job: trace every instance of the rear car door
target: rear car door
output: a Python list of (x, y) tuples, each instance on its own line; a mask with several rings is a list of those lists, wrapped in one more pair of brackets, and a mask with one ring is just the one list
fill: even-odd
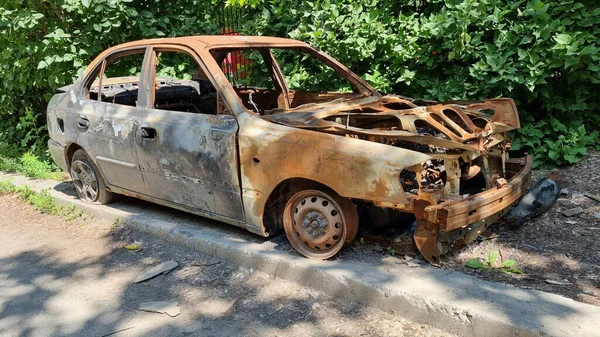
[(79, 100), (80, 106), (77, 111), (73, 111), (70, 119), (75, 123), (74, 127), (77, 131), (77, 143), (83, 147), (96, 162), (108, 184), (127, 190), (142, 193), (146, 193), (146, 187), (138, 163), (137, 152), (136, 135), (138, 128), (138, 116), (146, 109), (138, 104), (141, 93), (137, 90), (141, 85), (141, 76), (143, 64), (148, 56), (146, 54), (148, 48), (144, 46), (118, 51), (107, 56), (91, 73), (85, 87), (85, 96)]
[(208, 214), (215, 214), (239, 221), (244, 220), (238, 171), (238, 154), (236, 144), (238, 125), (234, 116), (227, 114), (219, 114), (217, 107), (217, 93), (205, 72), (205, 68), (195, 53), (184, 47), (165, 46), (164, 48), (154, 47), (151, 51), (152, 66), (150, 68), (149, 81), (156, 81), (147, 103), (150, 107), (140, 119), (139, 132), (137, 136), (137, 150), (139, 163), (146, 186), (148, 195)]

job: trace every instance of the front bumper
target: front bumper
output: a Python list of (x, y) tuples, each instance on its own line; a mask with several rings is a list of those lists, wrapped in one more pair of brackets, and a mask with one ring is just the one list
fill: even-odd
[(60, 168), (66, 172), (68, 172), (68, 166), (66, 161), (65, 148), (63, 146), (49, 138), (48, 143), (48, 147), (50, 151), (50, 153), (54, 161)]
[(525, 193), (528, 188), (530, 183), (533, 160), (531, 156), (520, 158), (507, 160), (507, 171), (517, 172), (508, 180), (506, 185), (488, 190), (459, 201), (452, 200), (444, 202), (440, 204), (425, 207), (426, 218), (431, 221), (438, 223), (444, 232), (461, 228), (478, 221), (490, 217), (507, 208), (520, 198)]
[(468, 243), (486, 228), (507, 212), (510, 208), (527, 190), (530, 183), (533, 160), (531, 156), (526, 156), (522, 158), (515, 158), (507, 160), (506, 165), (507, 174), (510, 178), (506, 183), (461, 200), (447, 200), (434, 205), (424, 200), (415, 200), (413, 205), (415, 214), (417, 218), (417, 228), (414, 236), (418, 249), (427, 260), (433, 263), (439, 262), (440, 246), (440, 241), (451, 242), (461, 239)]

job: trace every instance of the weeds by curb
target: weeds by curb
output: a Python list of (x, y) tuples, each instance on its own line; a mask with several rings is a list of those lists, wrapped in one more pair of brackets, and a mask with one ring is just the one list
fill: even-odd
[(56, 215), (64, 217), (67, 222), (83, 215), (83, 210), (77, 209), (74, 205), (68, 206), (61, 206), (57, 205), (47, 189), (41, 190), (40, 192), (36, 192), (28, 186), (17, 186), (8, 180), (0, 180), (0, 195), (13, 194), (17, 194), (19, 198), (34, 206), (38, 210), (44, 213)]
[(488, 254), (488, 261), (483, 261), (478, 258), (473, 258), (466, 261), (466, 266), (472, 269), (483, 270), (487, 269), (496, 270), (504, 273), (523, 274), (522, 270), (516, 267), (516, 261), (508, 259), (501, 261), (500, 265), (497, 264), (497, 259), (500, 255), (499, 251)]

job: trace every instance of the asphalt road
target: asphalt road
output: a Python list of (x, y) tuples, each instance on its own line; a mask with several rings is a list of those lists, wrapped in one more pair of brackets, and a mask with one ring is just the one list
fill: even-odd
[[(63, 218), (41, 213), (14, 196), (0, 196), (0, 336), (258, 336), (452, 336), (440, 330), (406, 320), (392, 313), (384, 312), (326, 296), (313, 290), (285, 281), (271, 278), (264, 273), (240, 267), (122, 228), (114, 228), (110, 222), (85, 217), (67, 221)], [(140, 304), (148, 301), (178, 301), (181, 314), (175, 317), (137, 310)], [(179, 267), (172, 272), (138, 284), (131, 283), (140, 273), (167, 260), (178, 261)], [(123, 245), (137, 243), (142, 249), (137, 252), (127, 251)]]

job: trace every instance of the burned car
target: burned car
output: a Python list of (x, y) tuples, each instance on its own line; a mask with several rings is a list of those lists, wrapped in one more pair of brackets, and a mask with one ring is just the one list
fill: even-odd
[(110, 202), (115, 193), (143, 199), (235, 225), (266, 237), (284, 230), (292, 246), (303, 256), (327, 260), (355, 240), (359, 224), (358, 205), (415, 214), (415, 244), (426, 260), (436, 263), (449, 245), (468, 243), (503, 214), (523, 194), (529, 182), (532, 163), (531, 156), (510, 157), (507, 132), (520, 127), (518, 113), (513, 100), (505, 98), (468, 102), (439, 102), (381, 94), (339, 62), (303, 42), (283, 38), (230, 36), (196, 36), (190, 37), (144, 40), (115, 46), (101, 53), (74, 84), (60, 89), (48, 104), (49, 147), (56, 164), (70, 173), (80, 199), (103, 204)]

